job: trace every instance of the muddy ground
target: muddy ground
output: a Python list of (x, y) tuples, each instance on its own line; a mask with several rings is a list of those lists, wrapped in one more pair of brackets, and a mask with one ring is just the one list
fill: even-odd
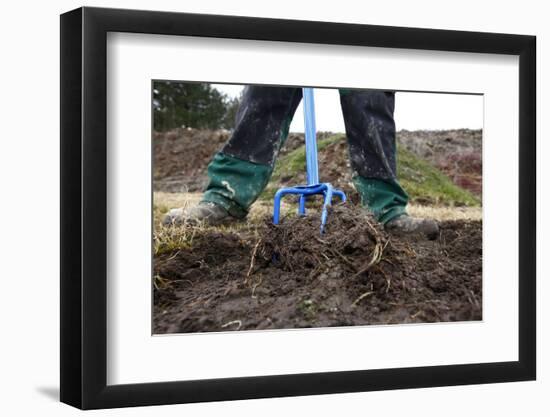
[[(335, 206), (323, 236), (319, 232), (319, 215), (314, 213), (305, 218), (286, 217), (280, 226), (272, 226), (268, 211), (241, 225), (229, 227), (182, 226), (176, 230), (162, 228), (159, 218), (169, 203), (156, 210), (155, 242), (163, 241), (154, 257), (154, 299), (153, 330), (155, 334), (266, 329), (482, 320), (482, 223), (477, 220), (458, 219), (441, 221), (441, 234), (433, 241), (421, 236), (395, 236), (386, 234), (365, 211), (359, 209), (356, 193), (350, 188), (350, 176), (346, 142), (342, 140), (329, 144), (319, 152), (319, 162), (323, 169), (323, 180), (347, 191), (349, 199), (345, 206)], [(220, 150), (231, 132), (177, 129), (169, 132), (154, 134), (154, 192), (185, 193), (201, 191), (206, 183), (206, 168), (215, 152)], [(430, 132), (398, 131), (398, 143), (442, 170), (458, 185), (481, 195), (481, 131), (454, 130)], [(281, 152), (284, 156), (304, 143), (303, 135), (291, 134)], [(278, 178), (281, 183), (299, 183), (301, 178)], [(332, 133), (319, 133), (320, 138), (331, 137)]]
[(334, 207), (324, 234), (319, 234), (319, 218), (316, 214), (304, 218), (288, 217), (278, 226), (273, 226), (267, 217), (261, 225), (230, 229), (184, 226), (182, 232), (193, 236), (192, 244), (161, 253), (154, 261), (154, 334), (262, 329), (345, 326), (357, 325), (482, 320), (482, 229), (480, 221), (448, 221), (441, 223), (441, 234), (431, 241), (422, 236), (392, 236), (385, 233), (370, 216), (352, 205)]
[[(154, 151), (154, 191), (179, 192), (188, 192), (201, 191), (207, 183), (206, 168), (213, 156), (230, 137), (230, 132), (225, 130), (212, 131), (182, 128), (160, 133), (156, 131), (153, 135)], [(455, 184), (480, 196), (482, 187), (482, 162), (481, 158), (482, 130), (458, 129), (456, 130), (430, 131), (410, 131), (402, 130), (397, 133), (397, 140), (399, 144), (423, 159), (427, 160), (447, 175)], [(323, 180), (350, 191), (348, 185), (352, 174), (343, 167), (349, 168), (346, 142), (342, 141), (334, 144), (319, 153), (319, 163), (323, 168)], [(304, 144), (304, 135), (291, 133), (281, 151), (281, 157)], [(318, 140), (334, 135), (329, 132), (319, 132)]]

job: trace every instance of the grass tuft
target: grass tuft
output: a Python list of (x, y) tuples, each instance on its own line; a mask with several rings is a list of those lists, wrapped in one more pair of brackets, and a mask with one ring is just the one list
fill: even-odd
[(153, 235), (153, 251), (155, 256), (173, 252), (182, 249), (190, 248), (192, 246), (193, 240), (199, 228), (198, 226), (180, 225), (176, 225), (168, 227), (163, 225), (156, 225)]

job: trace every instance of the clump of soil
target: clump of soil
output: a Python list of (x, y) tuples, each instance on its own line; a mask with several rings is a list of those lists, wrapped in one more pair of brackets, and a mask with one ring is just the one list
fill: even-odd
[[(272, 225), (271, 218), (267, 220), (258, 241), (259, 249), (258, 253), (266, 260), (288, 272), (301, 272), (310, 275), (320, 274), (331, 268), (345, 266), (347, 272), (355, 272), (357, 276), (379, 262), (382, 254), (389, 242), (380, 226), (367, 211), (338, 205), (330, 208), (329, 213), (329, 219), (321, 235), (320, 230), (320, 217), (315, 214), (304, 217), (294, 217), (287, 219), (280, 225)], [(360, 259), (366, 265), (355, 265), (348, 256), (352, 256), (354, 260)]]
[(385, 233), (367, 213), (351, 206), (337, 206), (332, 210), (324, 235), (319, 234), (319, 216), (313, 213), (305, 218), (286, 218), (276, 227), (268, 219), (257, 230), (243, 229), (242, 233), (203, 228), (196, 231), (192, 246), (161, 255), (155, 259), (154, 333), (199, 332), (257, 329), (270, 329), (475, 320), (482, 319), (482, 258), (480, 222), (451, 221), (442, 223), (440, 237), (432, 242), (421, 236), (392, 236)]

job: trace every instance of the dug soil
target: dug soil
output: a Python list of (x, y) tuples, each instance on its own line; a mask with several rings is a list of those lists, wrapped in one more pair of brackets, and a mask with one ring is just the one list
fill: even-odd
[(293, 217), (284, 219), (280, 225), (274, 226), (268, 218), (258, 226), (228, 229), (186, 226), (193, 235), (192, 243), (186, 247), (164, 252), (154, 258), (154, 305), (153, 330), (155, 334), (270, 329), (482, 320), (482, 227), (479, 221), (448, 221), (440, 224), (441, 230), (436, 240), (428, 240), (423, 236), (398, 236), (386, 234), (369, 215), (359, 208), (348, 205), (333, 207), (325, 232), (320, 235), (318, 215), (313, 214), (303, 218)]

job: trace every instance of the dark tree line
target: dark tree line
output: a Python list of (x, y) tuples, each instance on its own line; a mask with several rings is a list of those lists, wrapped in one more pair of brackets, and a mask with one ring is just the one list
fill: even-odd
[(207, 83), (191, 83), (167, 81), (155, 81), (153, 85), (153, 96), (154, 130), (163, 131), (179, 127), (188, 127), (202, 129), (217, 129), (222, 128), (233, 129), (239, 101), (237, 98), (230, 98)]

